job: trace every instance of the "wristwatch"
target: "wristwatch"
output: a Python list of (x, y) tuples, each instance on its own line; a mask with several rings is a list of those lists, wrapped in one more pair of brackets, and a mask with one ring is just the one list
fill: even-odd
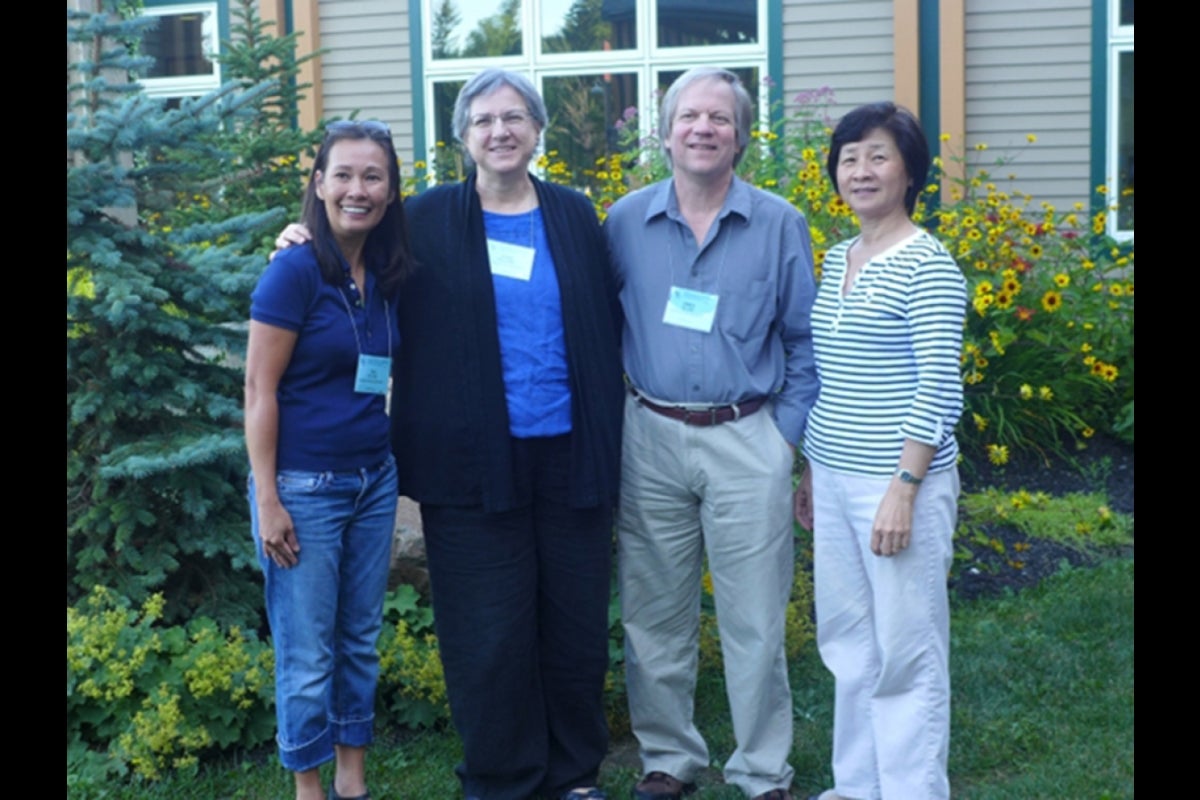
[(919, 478), (907, 469), (903, 468), (898, 468), (895, 474), (902, 482), (913, 485), (920, 485), (924, 478)]

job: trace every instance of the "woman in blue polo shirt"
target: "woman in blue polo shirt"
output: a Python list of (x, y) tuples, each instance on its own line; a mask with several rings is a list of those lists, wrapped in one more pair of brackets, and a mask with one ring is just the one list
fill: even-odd
[(388, 441), (387, 391), (392, 359), (399, 349), (396, 315), (399, 285), (412, 263), (399, 192), (400, 178), (390, 132), (382, 123), (368, 121), (331, 124), (316, 158), (304, 200), (303, 220), (314, 235), (311, 242), (276, 255), (253, 292), (245, 387), (245, 433), (251, 463), (250, 504), (254, 536), (265, 577), (266, 603), (275, 647), (278, 744), (281, 763), (295, 774), (296, 800), (324, 798), (317, 767), (336, 757), (336, 772), (329, 798), (365, 798), (364, 749), (371, 742), (378, 661), (376, 642), (380, 630), (397, 496), (397, 472)]

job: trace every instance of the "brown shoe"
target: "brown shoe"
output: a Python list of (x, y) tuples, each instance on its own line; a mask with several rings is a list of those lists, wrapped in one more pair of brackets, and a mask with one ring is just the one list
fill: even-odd
[(782, 788), (776, 788), (755, 796), (752, 800), (793, 800), (789, 790)]
[(637, 800), (681, 800), (682, 796), (695, 791), (697, 787), (695, 783), (684, 783), (669, 774), (659, 771), (652, 771), (636, 784), (633, 790), (633, 797)]

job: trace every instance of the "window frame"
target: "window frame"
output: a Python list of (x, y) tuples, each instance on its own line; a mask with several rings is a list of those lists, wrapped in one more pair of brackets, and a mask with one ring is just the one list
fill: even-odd
[(213, 91), (221, 86), (221, 65), (216, 57), (220, 54), (221, 30), (221, 5), (215, 0), (203, 0), (199, 2), (148, 4), (139, 11), (142, 16), (165, 17), (197, 13), (203, 15), (201, 30), (201, 47), (213, 66), (212, 73), (153, 78), (143, 76), (138, 82), (147, 96), (169, 98), (195, 97)]
[[(655, 0), (635, 0), (636, 48), (561, 53), (542, 53), (541, 0), (521, 0), (522, 53), (518, 55), (464, 58), (433, 59), (432, 38), (428, 34), (437, 0), (418, 0), (422, 28), (426, 33), (422, 37), (420, 93), (425, 111), (422, 125), (426, 143), (437, 142), (437, 111), (434, 107), (434, 84), (447, 81), (466, 80), (484, 68), (499, 67), (527, 75), (544, 97), (546, 79), (603, 73), (633, 73), (637, 75), (638, 126), (642, 136), (652, 135), (656, 131), (658, 106), (657, 90), (660, 73), (716, 63), (728, 69), (757, 69), (760, 76), (769, 76), (769, 24), (770, 0), (754, 0), (757, 25), (757, 42), (750, 44), (709, 45), (682, 47), (660, 47), (657, 42), (658, 8)], [(758, 86), (748, 87), (759, 108), (760, 122), (767, 119), (771, 99), (768, 87), (760, 82)]]
[(1121, 0), (1108, 0), (1106, 88), (1105, 109), (1105, 183), (1110, 211), (1107, 222), (1107, 234), (1118, 241), (1128, 241), (1134, 238), (1134, 229), (1119, 229), (1119, 214), (1111, 208), (1119, 204), (1121, 195), (1119, 139), (1120, 135), (1121, 87), (1120, 65), (1122, 53), (1134, 53), (1134, 25), (1120, 25)]

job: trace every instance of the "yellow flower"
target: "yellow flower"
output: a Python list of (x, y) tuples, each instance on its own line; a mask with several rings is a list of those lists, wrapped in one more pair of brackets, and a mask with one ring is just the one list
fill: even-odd
[(1109, 291), (1112, 296), (1122, 296), (1124, 293), (1124, 286), (1121, 284), (1115, 282), (1109, 285)]
[(1105, 364), (1102, 371), (1102, 376), (1106, 381), (1111, 383), (1115, 381), (1119, 375), (1119, 370), (1115, 365)]
[(1027, 400), (1031, 399), (1033, 395), (1033, 388), (1028, 384), (1022, 384), (1019, 388), (1019, 394), (1022, 399)]
[(1049, 290), (1042, 296), (1041, 304), (1044, 310), (1048, 312), (1056, 312), (1062, 307), (1062, 294), (1053, 290)]
[(985, 280), (977, 284), (975, 291), (976, 296), (981, 296), (989, 294), (994, 291), (993, 286), (990, 281)]
[(988, 426), (988, 420), (977, 413), (972, 414), (974, 423), (978, 431), (983, 432)]
[(1070, 283), (1070, 276), (1064, 273), (1057, 273), (1053, 279), (1055, 284), (1060, 288), (1066, 288)]
[(1080, 348), (1081, 352), (1086, 353), (1091, 352), (1093, 348), (1090, 343), (1084, 342)]
[(1043, 249), (1040, 245), (1034, 244), (1029, 248), (1029, 253), (1032, 258), (1040, 258), (1043, 254)]
[(1090, 427), (1086, 427), (1081, 431), (1081, 435), (1085, 438), (1090, 438), (1095, 435), (1095, 430)]
[(985, 143), (977, 143), (975, 146), (975, 150), (980, 152), (985, 151), (989, 146)]
[(1032, 133), (1026, 135), (1027, 143), (1035, 143), (1037, 140), (1037, 136)]
[(942, 133), (940, 136), (940, 140), (943, 142), (949, 142), (952, 136), (948, 133)]
[(1052, 389), (1048, 386), (1043, 385), (1038, 389), (1039, 398), (1044, 401), (1049, 401), (1053, 399), (1054, 395)]
[(989, 461), (997, 466), (1001, 466), (1007, 463), (1009, 459), (1009, 451), (1007, 445), (995, 444), (989, 444), (987, 447)]

